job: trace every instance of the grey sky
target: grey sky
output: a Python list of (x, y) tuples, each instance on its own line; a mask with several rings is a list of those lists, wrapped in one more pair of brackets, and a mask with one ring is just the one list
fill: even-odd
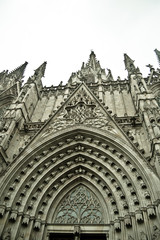
[(0, 47), (0, 72), (7, 69), (12, 70), (26, 61), (29, 61), (25, 75), (25, 80), (29, 75), (33, 75), (33, 70), (47, 60), (47, 67), (44, 81), (44, 85), (58, 85), (60, 81), (66, 82), (69, 78), (71, 73), (79, 70), (83, 61), (87, 62), (91, 49), (93, 49), (103, 68), (111, 68), (115, 80), (119, 74), (121, 78), (127, 78), (127, 73), (124, 68), (123, 57), (123, 53), (127, 53), (131, 58), (135, 60), (135, 65), (140, 67), (140, 69), (145, 76), (149, 70), (144, 66), (149, 63), (154, 65), (155, 68), (159, 66), (154, 52), (155, 47), (160, 50), (160, 32), (159, 28), (160, 18), (160, 0), (0, 0), (0, 30), (1, 34)]

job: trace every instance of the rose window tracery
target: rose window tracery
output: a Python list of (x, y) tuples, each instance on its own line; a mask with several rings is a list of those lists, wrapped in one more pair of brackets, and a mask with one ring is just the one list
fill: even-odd
[(92, 192), (90, 192), (85, 186), (81, 185), (80, 185), (69, 193), (61, 203), (55, 220), (55, 223), (68, 224), (100, 224), (104, 223), (103, 219), (102, 208), (99, 202)]

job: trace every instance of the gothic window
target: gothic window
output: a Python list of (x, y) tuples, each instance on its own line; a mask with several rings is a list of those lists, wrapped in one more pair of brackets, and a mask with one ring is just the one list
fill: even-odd
[(101, 207), (99, 202), (93, 193), (83, 185), (80, 185), (71, 191), (62, 201), (59, 206), (57, 215), (55, 219), (55, 223), (64, 224), (100, 224), (104, 223), (103, 218), (103, 216), (102, 211), (103, 213), (102, 207)]

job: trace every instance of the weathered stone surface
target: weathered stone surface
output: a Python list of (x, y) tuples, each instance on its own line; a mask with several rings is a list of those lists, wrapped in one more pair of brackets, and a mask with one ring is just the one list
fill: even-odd
[(107, 74), (102, 68), (93, 51), (92, 50), (87, 63), (83, 63), (80, 71), (72, 74), (67, 84), (60, 83), (55, 86), (43, 87), (41, 79), (44, 75), (46, 62), (36, 69), (34, 75), (28, 79), (23, 86), (22, 81), (23, 75), (27, 62), (10, 73), (3, 71), (0, 75), (0, 204), (0, 238), (14, 240), (21, 239), (52, 240), (51, 236), (59, 233), (70, 234), (76, 240), (80, 240), (83, 234), (99, 234), (105, 234), (107, 240), (119, 239), (124, 240), (160, 240), (159, 224), (160, 220), (160, 110), (160, 72), (149, 65), (150, 73), (145, 79), (130, 57), (125, 54), (125, 65), (128, 72), (128, 79), (121, 80), (119, 76), (115, 82), (110, 69)]

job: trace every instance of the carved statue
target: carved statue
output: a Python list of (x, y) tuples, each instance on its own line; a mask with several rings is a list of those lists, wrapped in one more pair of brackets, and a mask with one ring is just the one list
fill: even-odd
[(21, 233), (17, 239), (18, 240), (24, 240), (24, 234), (22, 232), (22, 235)]
[(2, 142), (5, 136), (6, 135), (1, 134), (0, 137), (0, 144)]
[(134, 239), (130, 234), (128, 237), (128, 240), (134, 240)]
[(160, 229), (157, 229), (159, 228), (155, 225), (154, 224), (153, 229), (152, 240), (159, 240), (160, 238)]
[(140, 232), (140, 240), (148, 240), (148, 239), (147, 235), (143, 232)]
[(1, 174), (3, 170), (3, 166), (1, 162), (0, 164), (0, 174)]
[(0, 131), (2, 131), (4, 126), (4, 121), (0, 120)]
[(140, 81), (139, 86), (140, 92), (144, 93), (145, 92), (146, 92), (145, 86), (144, 88), (142, 81), (141, 83)]
[(16, 81), (15, 82), (16, 78), (16, 75), (15, 74), (9, 77), (6, 77), (7, 87), (8, 88), (9, 88), (14, 85)]
[(155, 137), (160, 137), (160, 129), (158, 125), (157, 127), (157, 123), (156, 125), (154, 121), (152, 124), (152, 127), (155, 135)]
[(3, 233), (2, 238), (2, 240), (10, 240), (11, 238), (11, 229), (9, 228)]
[(135, 92), (138, 92), (138, 89), (136, 85), (134, 85), (134, 88)]

